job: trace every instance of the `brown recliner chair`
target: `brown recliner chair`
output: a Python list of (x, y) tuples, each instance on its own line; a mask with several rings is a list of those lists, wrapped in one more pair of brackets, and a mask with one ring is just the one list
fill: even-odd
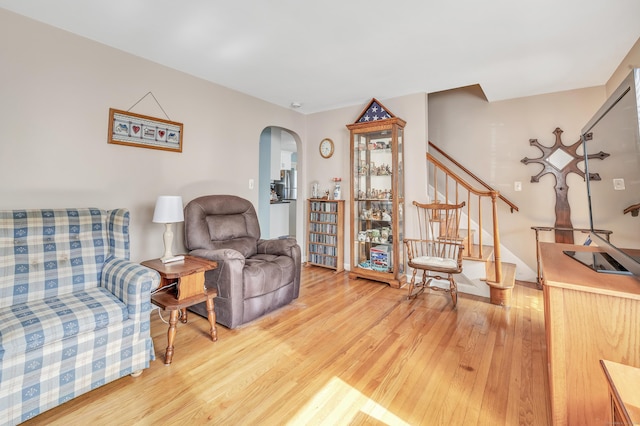
[[(217, 288), (218, 295), (215, 299), (215, 309), (217, 322), (229, 328), (234, 328), (290, 303), (299, 296), (301, 261), (301, 251), (295, 239), (290, 237), (267, 240), (260, 239), (260, 229), (256, 212), (251, 202), (245, 199), (231, 195), (210, 195), (197, 198), (187, 204), (184, 211), (185, 223), (185, 244), (189, 254), (218, 262), (218, 268), (205, 274), (205, 286), (209, 288)], [(207, 315), (205, 303), (192, 306), (191, 311), (206, 317)]]

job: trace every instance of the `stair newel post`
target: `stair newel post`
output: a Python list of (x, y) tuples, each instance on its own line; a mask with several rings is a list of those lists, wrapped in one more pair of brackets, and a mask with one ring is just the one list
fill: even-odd
[(491, 191), (492, 208), (493, 220), (493, 234), (494, 254), (495, 272), (495, 276), (496, 282), (501, 283), (502, 281), (502, 268), (501, 255), (500, 242), (498, 220), (497, 201), (498, 193), (495, 191)]

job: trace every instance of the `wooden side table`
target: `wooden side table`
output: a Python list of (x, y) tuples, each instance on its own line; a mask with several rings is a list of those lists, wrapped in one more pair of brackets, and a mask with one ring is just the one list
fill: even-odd
[(630, 366), (606, 360), (599, 361), (607, 379), (611, 405), (612, 424), (617, 425), (635, 425), (640, 424), (640, 394), (638, 390), (640, 387), (640, 369)]
[[(198, 303), (206, 302), (211, 339), (215, 342), (217, 338), (216, 318), (214, 308), (214, 299), (217, 294), (216, 289), (204, 289), (204, 272), (217, 268), (217, 262), (201, 258), (186, 255), (184, 260), (165, 264), (159, 259), (146, 260), (140, 264), (155, 270), (160, 274), (161, 280), (158, 291), (151, 296), (152, 302), (164, 310), (170, 311), (169, 328), (167, 334), (168, 344), (165, 355), (165, 365), (171, 365), (174, 349), (174, 342), (177, 331), (176, 327), (179, 314), (182, 313), (181, 322), (187, 323), (187, 308)], [(175, 283), (175, 287), (170, 286)], [(168, 288), (163, 290), (164, 286)]]

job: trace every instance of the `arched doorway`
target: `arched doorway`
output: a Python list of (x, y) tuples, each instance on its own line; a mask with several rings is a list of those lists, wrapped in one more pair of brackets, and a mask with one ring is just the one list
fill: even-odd
[[(265, 127), (260, 136), (260, 150), (258, 192), (258, 215), (263, 238), (275, 238), (285, 235), (290, 235), (300, 240), (302, 236), (298, 230), (301, 226), (298, 211), (302, 206), (300, 197), (301, 179), (299, 156), (300, 137), (294, 132), (287, 129), (275, 126)], [(272, 201), (272, 189), (276, 191), (277, 199)]]

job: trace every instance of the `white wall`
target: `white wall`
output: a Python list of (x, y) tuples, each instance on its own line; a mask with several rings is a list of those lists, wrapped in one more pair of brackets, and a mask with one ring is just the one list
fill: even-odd
[(621, 62), (609, 80), (606, 85), (606, 92), (608, 97), (618, 87), (624, 78), (628, 75), (632, 68), (640, 68), (640, 38), (639, 38), (629, 52)]
[[(543, 152), (529, 144), (529, 139), (537, 139), (542, 146), (553, 147), (555, 140), (554, 129), (559, 126), (563, 131), (562, 142), (567, 146), (579, 141), (581, 129), (605, 100), (604, 86), (489, 103), (477, 86), (429, 94), (429, 139), (445, 151), (454, 155), (457, 160), (500, 192), (518, 206), (521, 211), (511, 214), (504, 202), (499, 205), (499, 225), (502, 243), (534, 270), (536, 269), (535, 248), (535, 235), (532, 226), (553, 226), (555, 221), (555, 178), (549, 174), (542, 177), (538, 183), (532, 183), (530, 179), (542, 170), (539, 164), (521, 164), (523, 158), (540, 158)], [(568, 192), (573, 228), (588, 228), (588, 212), (585, 181), (575, 173), (568, 177)], [(516, 180), (522, 183), (522, 192), (513, 191)], [(541, 235), (545, 241), (553, 241), (553, 233)], [(532, 277), (518, 275), (517, 279), (532, 280)]]
[[(162, 232), (165, 226), (150, 222), (157, 195), (182, 195), (185, 202), (201, 195), (217, 193), (235, 194), (247, 198), (257, 205), (259, 142), (261, 131), (268, 126), (279, 126), (303, 135), (305, 118), (302, 114), (279, 107), (28, 19), (0, 9), (0, 209), (94, 206), (107, 209), (126, 206), (132, 212), (132, 260), (139, 261), (163, 254)], [(171, 120), (184, 123), (183, 153), (107, 144), (108, 112), (110, 107), (127, 110), (151, 90)], [(165, 115), (149, 95), (130, 111), (161, 118)], [(183, 226), (177, 226), (174, 253), (183, 251)], [(249, 190), (249, 178), (256, 180), (255, 190)]]
[[(426, 200), (426, 164), (427, 140), (434, 142), (487, 182), (503, 193), (520, 207), (520, 212), (512, 214), (502, 205), (499, 211), (501, 236), (505, 245), (535, 271), (535, 235), (530, 226), (553, 226), (555, 219), (555, 202), (554, 179), (550, 174), (536, 184), (530, 182), (530, 178), (539, 172), (541, 166), (524, 164), (519, 161), (524, 157), (537, 158), (542, 155), (538, 149), (530, 146), (529, 139), (536, 138), (545, 146), (552, 146), (555, 141), (554, 129), (559, 126), (564, 130), (563, 141), (566, 146), (579, 140), (579, 131), (606, 98), (604, 86), (498, 102), (488, 103), (479, 87), (474, 86), (426, 95), (420, 94), (380, 100), (392, 113), (408, 122), (405, 131), (406, 200), (406, 232), (410, 234), (414, 226), (414, 216), (409, 204), (414, 200)], [(308, 155), (307, 183), (318, 179), (322, 188), (330, 189), (332, 176), (349, 177), (349, 133), (345, 126), (354, 122), (369, 100), (361, 105), (309, 115), (307, 127)], [(583, 180), (575, 174), (569, 178), (569, 193), (574, 227), (587, 227), (586, 194)], [(322, 159), (317, 151), (317, 144), (325, 137), (333, 138), (337, 152), (328, 160)], [(347, 223), (345, 238), (345, 262), (350, 262), (349, 228)], [(521, 270), (518, 279), (535, 281), (535, 276)], [(521, 181), (523, 189), (520, 193), (513, 190), (514, 181)], [(350, 187), (343, 184), (343, 198), (349, 199)], [(553, 234), (541, 236), (552, 241)], [(346, 218), (351, 213), (347, 205)]]
[[(305, 116), (301, 114), (225, 88), (28, 19), (0, 9), (0, 209), (96, 206), (102, 208), (128, 207), (132, 213), (132, 259), (138, 261), (162, 255), (162, 225), (150, 222), (157, 195), (182, 195), (185, 202), (200, 195), (218, 193), (236, 194), (258, 204), (259, 138), (267, 126), (283, 127), (300, 136), (297, 155), (300, 201), (310, 196), (310, 182), (317, 179), (325, 190), (333, 187), (330, 178), (337, 176), (349, 181), (349, 133), (345, 126), (354, 121), (371, 99), (363, 99), (360, 105)], [(520, 164), (522, 157), (538, 157), (540, 151), (529, 146), (528, 139), (536, 138), (549, 147), (553, 142), (553, 128), (562, 127), (565, 145), (576, 141), (580, 129), (606, 98), (603, 87), (490, 103), (469, 89), (455, 90), (428, 95), (422, 93), (390, 99), (378, 99), (396, 115), (407, 121), (405, 132), (406, 200), (425, 199), (427, 136), (521, 206), (521, 213), (500, 215), (504, 242), (535, 269), (535, 247), (530, 226), (553, 224), (553, 177), (547, 176), (538, 184), (528, 183), (537, 166)], [(172, 120), (184, 123), (184, 150), (180, 153), (107, 144), (108, 108), (127, 110), (148, 92), (152, 92)], [(586, 225), (580, 204), (582, 179), (569, 181), (575, 227)], [(159, 118), (165, 115), (149, 96), (131, 111)], [(335, 155), (327, 160), (320, 158), (317, 144), (327, 136), (335, 141)], [(175, 252), (182, 252), (183, 227), (177, 227)], [(304, 225), (304, 202), (298, 202), (299, 232)], [(523, 182), (523, 192), (513, 193), (513, 181)], [(638, 58), (638, 46), (625, 61), (632, 62)], [(345, 183), (342, 197), (348, 200), (350, 187)], [(348, 223), (345, 259), (349, 260)], [(407, 213), (407, 230), (412, 227), (411, 213)], [(248, 179), (255, 179), (255, 189), (249, 190)], [(298, 239), (304, 252), (304, 239)]]
[[(309, 159), (305, 171), (307, 186), (302, 188), (305, 195), (299, 195), (299, 199), (308, 198), (311, 193), (311, 182), (318, 181), (322, 190), (333, 189), (332, 177), (339, 177), (343, 178), (342, 198), (349, 201), (351, 188), (349, 184), (350, 172), (350, 134), (346, 126), (355, 122), (372, 99), (367, 99), (360, 105), (312, 114), (308, 116), (307, 130), (308, 152)], [(389, 99), (377, 98), (384, 106), (396, 116), (406, 121), (404, 138), (405, 172), (405, 208), (415, 199), (424, 199), (426, 194), (427, 106), (427, 95), (422, 93)], [(345, 265), (350, 268), (350, 207), (348, 201), (345, 206)], [(335, 148), (334, 155), (328, 159), (323, 159), (319, 153), (319, 142), (327, 137), (334, 141)], [(407, 230), (413, 224), (413, 215), (406, 213)]]

